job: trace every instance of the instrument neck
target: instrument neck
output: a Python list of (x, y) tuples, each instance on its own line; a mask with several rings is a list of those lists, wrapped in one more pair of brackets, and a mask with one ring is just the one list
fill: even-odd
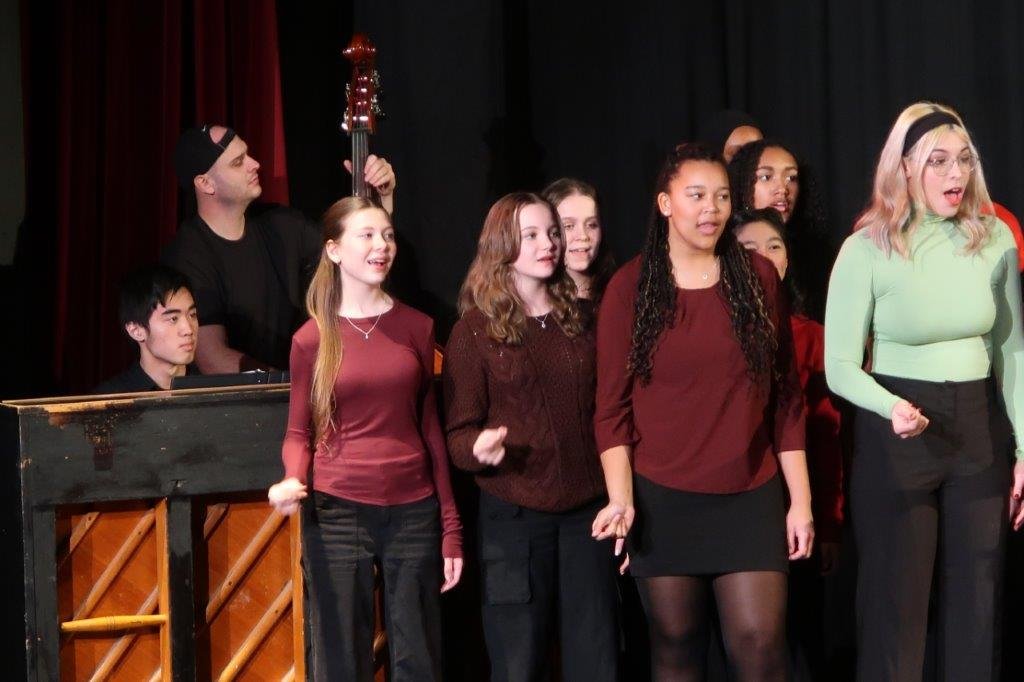
[(352, 152), (351, 156), (352, 170), (352, 195), (371, 199), (371, 187), (366, 183), (364, 175), (366, 162), (369, 153), (368, 146), (369, 136), (366, 130), (359, 130), (351, 132)]

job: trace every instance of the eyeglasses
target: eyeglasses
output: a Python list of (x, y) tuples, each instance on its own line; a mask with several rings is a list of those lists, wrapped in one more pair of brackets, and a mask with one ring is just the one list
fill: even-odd
[(942, 155), (935, 156), (930, 158), (926, 161), (926, 165), (932, 168), (936, 176), (943, 177), (947, 175), (955, 162), (964, 174), (969, 174), (976, 168), (979, 159), (970, 152), (967, 152), (957, 157)]

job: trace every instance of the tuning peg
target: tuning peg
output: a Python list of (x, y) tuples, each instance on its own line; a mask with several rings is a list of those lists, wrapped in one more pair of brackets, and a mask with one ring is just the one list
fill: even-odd
[(370, 103), (370, 107), (373, 114), (378, 118), (385, 118), (385, 114), (381, 108), (378, 99), (375, 94), (371, 99)]

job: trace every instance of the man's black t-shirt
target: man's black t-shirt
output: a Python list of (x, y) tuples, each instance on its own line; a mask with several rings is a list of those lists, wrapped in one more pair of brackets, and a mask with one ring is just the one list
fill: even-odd
[[(108, 394), (144, 392), (162, 390), (144, 370), (139, 362), (135, 362), (122, 373), (103, 382), (95, 387), (90, 393), (94, 394)], [(186, 367), (186, 374), (197, 374), (198, 370), (192, 364)]]
[(228, 346), (274, 368), (287, 369), (292, 335), (305, 319), (304, 296), (322, 247), (319, 231), (297, 211), (275, 207), (256, 216), (247, 216), (245, 232), (241, 239), (233, 241), (219, 237), (198, 215), (182, 224), (175, 238), (163, 253), (162, 261), (182, 272), (189, 280), (196, 303), (200, 325), (223, 325), (226, 329)]

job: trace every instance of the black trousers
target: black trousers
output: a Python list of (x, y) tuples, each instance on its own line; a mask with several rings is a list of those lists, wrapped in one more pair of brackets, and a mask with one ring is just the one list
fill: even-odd
[(493, 682), (548, 680), (551, 659), (551, 639), (558, 621), (563, 681), (567, 682), (613, 682), (617, 679), (618, 645), (616, 606), (615, 565), (610, 541), (596, 542), (591, 538), (591, 523), (604, 503), (599, 501), (565, 513), (539, 512), (511, 504), (480, 491), (479, 527), (482, 570), (482, 616)]
[(311, 505), (303, 509), (303, 560), (309, 601), (311, 648), (310, 676), (316, 681), (373, 681), (372, 643), (374, 624), (374, 561), (379, 561), (383, 578), (385, 627), (387, 631), (392, 682), (441, 680), (441, 615), (440, 604), (441, 570), (439, 505), (435, 497), (403, 505), (380, 506), (351, 502), (314, 490)]
[(852, 520), (860, 557), (857, 592), (858, 638), (858, 680), (874, 682), (921, 680), (933, 570), (936, 583), (938, 676), (941, 680), (978, 682), (998, 679), (999, 640), (998, 607), (1005, 545), (1012, 435), (1009, 424), (998, 402), (992, 380), (964, 382), (931, 382), (876, 376), (881, 385), (920, 408), (931, 423), (919, 437), (902, 439), (892, 433), (891, 421), (862, 410), (857, 412), (851, 482)]

